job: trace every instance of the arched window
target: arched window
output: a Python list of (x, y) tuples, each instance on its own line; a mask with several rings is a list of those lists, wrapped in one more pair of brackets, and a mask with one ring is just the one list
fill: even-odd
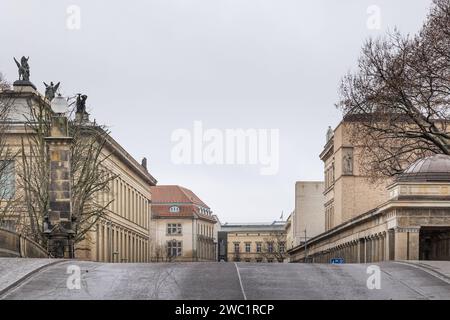
[(169, 211), (172, 213), (176, 213), (180, 211), (180, 208), (177, 206), (173, 206), (169, 208)]

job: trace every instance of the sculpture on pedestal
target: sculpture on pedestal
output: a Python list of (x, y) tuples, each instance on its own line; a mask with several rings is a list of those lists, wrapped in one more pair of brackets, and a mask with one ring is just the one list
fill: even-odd
[(46, 88), (45, 91), (45, 96), (49, 101), (53, 100), (53, 99), (55, 96), (60, 84), (60, 82), (58, 82), (55, 86), (53, 82), (50, 82), (50, 85), (49, 85), (44, 82), (43, 82)]
[(19, 82), (20, 80), (25, 81), (29, 81), (30, 74), (30, 70), (28, 62), (29, 58), (30, 57), (26, 58), (25, 56), (22, 56), (20, 64), (14, 56), (14, 60), (18, 68), (19, 78)]
[(77, 96), (76, 105), (76, 113), (79, 114), (86, 114), (86, 105), (87, 95), (83, 95), (79, 93)]

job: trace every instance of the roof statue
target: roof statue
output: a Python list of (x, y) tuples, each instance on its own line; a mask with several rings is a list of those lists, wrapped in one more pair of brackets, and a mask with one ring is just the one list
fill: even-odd
[(79, 114), (86, 114), (86, 105), (87, 95), (83, 95), (79, 93), (77, 96), (76, 105), (76, 113)]
[(60, 84), (60, 82), (58, 82), (55, 86), (53, 82), (50, 82), (50, 85), (49, 85), (44, 82), (43, 82), (46, 88), (45, 91), (45, 97), (50, 101), (52, 101), (55, 96)]
[(326, 134), (326, 142), (331, 141), (329, 140), (333, 137), (334, 133), (331, 127), (332, 126), (329, 126)]
[(19, 78), (19, 80), (25, 81), (29, 81), (30, 74), (30, 70), (28, 62), (29, 58), (30, 57), (26, 58), (25, 56), (22, 56), (20, 64), (14, 56), (14, 60), (18, 68)]

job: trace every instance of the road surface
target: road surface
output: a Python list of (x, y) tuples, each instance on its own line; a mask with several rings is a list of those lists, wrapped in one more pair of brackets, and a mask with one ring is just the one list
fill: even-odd
[[(415, 265), (391, 262), (378, 264), (380, 272), (380, 288), (368, 289), (367, 280), (372, 274), (366, 273), (369, 265), (359, 264), (330, 265), (326, 264), (223, 263), (175, 263), (141, 264), (115, 264), (65, 260), (50, 264), (17, 280), (0, 290), (0, 299), (181, 299), (206, 299), (235, 300), (280, 299), (284, 300), (299, 299), (450, 299), (450, 278), (443, 274), (439, 274)], [(77, 270), (81, 273), (77, 279)], [(9, 263), (13, 267), (12, 259)]]

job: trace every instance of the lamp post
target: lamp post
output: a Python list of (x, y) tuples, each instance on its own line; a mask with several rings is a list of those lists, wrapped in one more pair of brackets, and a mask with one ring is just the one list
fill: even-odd
[(50, 165), (49, 180), (49, 211), (45, 218), (44, 227), (44, 232), (48, 239), (48, 251), (53, 257), (60, 258), (74, 258), (74, 246), (75, 222), (72, 215), (71, 190), (71, 166), (70, 162), (71, 150), (70, 150), (73, 138), (69, 136), (68, 127), (68, 119), (66, 115), (68, 108), (68, 104), (66, 99), (59, 95), (51, 101), (52, 116), (51, 121), (50, 136), (45, 138), (47, 148), (48, 160)]

